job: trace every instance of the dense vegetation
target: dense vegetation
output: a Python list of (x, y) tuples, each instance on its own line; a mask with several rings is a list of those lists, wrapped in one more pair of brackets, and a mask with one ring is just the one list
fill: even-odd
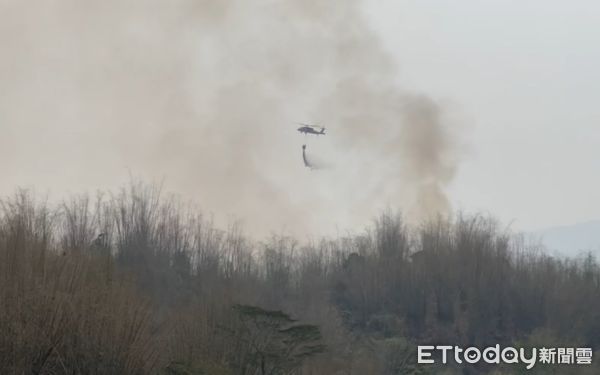
[[(409, 229), (396, 214), (382, 214), (364, 234), (304, 243), (279, 235), (260, 242), (250, 241), (236, 224), (224, 231), (214, 227), (210, 220), (172, 199), (162, 199), (157, 189), (135, 185), (116, 193), (92, 199), (84, 195), (55, 206), (39, 200), (24, 191), (0, 202), (0, 374), (74, 374), (262, 374), (438, 374), (521, 373), (522, 368), (475, 366), (426, 367), (416, 364), (416, 344), (551, 346), (585, 346), (600, 349), (600, 267), (591, 255), (570, 260), (553, 258), (500, 227), (490, 218), (473, 216), (434, 220)], [(600, 369), (595, 365), (586, 367), (537, 367), (527, 373), (598, 374)]]

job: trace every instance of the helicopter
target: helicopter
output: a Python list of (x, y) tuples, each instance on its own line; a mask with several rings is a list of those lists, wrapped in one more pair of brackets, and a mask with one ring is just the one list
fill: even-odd
[(308, 134), (321, 135), (325, 135), (325, 127), (323, 127), (315, 125), (301, 123), (297, 123), (302, 126), (297, 129), (300, 133)]

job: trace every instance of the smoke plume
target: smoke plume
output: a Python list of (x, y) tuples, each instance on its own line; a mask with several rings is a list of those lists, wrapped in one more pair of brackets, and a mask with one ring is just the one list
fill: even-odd
[[(148, 180), (164, 180), (166, 190), (179, 192), (218, 216), (241, 218), (248, 229), (262, 233), (272, 230), (299, 234), (319, 229), (322, 234), (361, 226), (384, 207), (400, 208), (413, 220), (450, 210), (445, 188), (455, 175), (457, 164), (453, 130), (444, 123), (444, 111), (427, 95), (406, 91), (397, 86), (395, 64), (365, 20), (360, 1), (276, 0), (253, 1), (235, 0), (106, 0), (101, 2), (0, 0), (0, 130), (0, 167), (3, 177), (0, 189), (5, 194), (19, 185), (40, 187), (58, 192), (113, 188), (126, 182), (129, 172)], [(306, 143), (310, 151), (334, 166), (313, 174), (303, 164), (300, 146)], [(316, 122), (328, 128), (326, 136), (303, 136), (296, 131), (297, 122)]]

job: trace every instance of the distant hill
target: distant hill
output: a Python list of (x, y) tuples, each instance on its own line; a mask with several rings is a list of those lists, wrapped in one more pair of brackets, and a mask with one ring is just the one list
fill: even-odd
[(592, 221), (566, 226), (553, 227), (532, 233), (535, 237), (540, 238), (550, 252), (570, 256), (581, 254), (583, 252), (592, 251), (600, 256), (600, 219)]

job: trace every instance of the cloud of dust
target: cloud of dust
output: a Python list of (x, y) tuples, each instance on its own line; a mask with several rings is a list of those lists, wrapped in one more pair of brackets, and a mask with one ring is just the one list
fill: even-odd
[[(207, 211), (241, 218), (247, 229), (261, 233), (275, 231), (295, 234), (324, 233), (361, 227), (382, 209), (389, 207), (402, 209), (413, 220), (450, 210), (444, 189), (453, 179), (457, 166), (455, 132), (444, 121), (442, 109), (428, 96), (403, 90), (395, 83), (395, 64), (368, 25), (359, 0), (331, 1), (305, 0), (224, 1), (220, 0), (106, 0), (101, 2), (0, 0), (0, 145), (1, 193), (6, 194), (17, 186), (36, 186), (58, 192), (115, 188), (126, 182), (129, 172), (148, 180), (164, 180), (167, 190), (178, 192), (198, 202)], [(300, 145), (307, 143), (310, 150), (333, 166), (313, 174), (303, 165)], [(318, 123), (328, 128), (326, 136), (303, 136), (296, 131), (297, 121)]]

